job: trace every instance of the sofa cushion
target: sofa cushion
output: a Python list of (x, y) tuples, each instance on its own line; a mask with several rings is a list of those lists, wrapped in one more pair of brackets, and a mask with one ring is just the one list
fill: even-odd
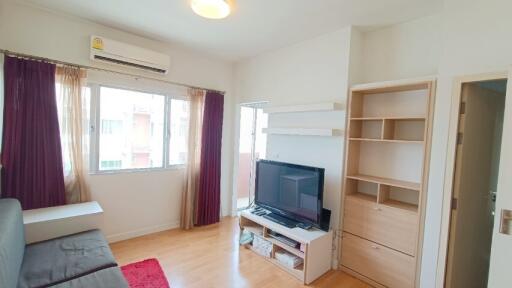
[(92, 230), (28, 245), (26, 247), (18, 283), (18, 287), (22, 288), (35, 287), (46, 287), (64, 282), (107, 268), (117, 266), (117, 265), (107, 242), (99, 230)]
[(124, 288), (129, 286), (122, 273), (119, 267), (113, 267), (95, 272), (72, 280), (52, 286), (52, 288), (90, 288), (94, 287), (109, 288)]
[(18, 277), (24, 256), (25, 242), (23, 219), (21, 206), (17, 199), (0, 199), (0, 287), (11, 288), (15, 288), (17, 285)]

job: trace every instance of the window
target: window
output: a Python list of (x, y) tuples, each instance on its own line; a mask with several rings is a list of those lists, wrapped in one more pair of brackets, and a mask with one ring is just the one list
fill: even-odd
[[(143, 169), (160, 169), (185, 165), (187, 161), (188, 147), (188, 133), (190, 113), (190, 102), (185, 96), (181, 96), (185, 91), (172, 88), (157, 88), (164, 92), (159, 94), (143, 91), (122, 88), (106, 87), (91, 81), (84, 89), (82, 94), (83, 132), (83, 146), (84, 152), (89, 158), (87, 165), (90, 171), (94, 173), (100, 172), (125, 171)], [(64, 174), (68, 175), (72, 167), (70, 156), (71, 149), (68, 136), (67, 121), (64, 121), (67, 116), (64, 112), (68, 107), (60, 93), (56, 93), (59, 123), (61, 131), (61, 144), (63, 155)], [(55, 91), (60, 91), (61, 85), (57, 82)], [(150, 91), (153, 86), (146, 86)]]
[[(129, 169), (163, 167), (164, 128), (165, 96), (108, 87), (100, 87), (99, 101), (100, 109), (100, 119), (101, 126), (99, 136), (99, 162), (107, 166), (100, 165), (99, 170)], [(109, 166), (110, 162), (117, 165)], [(155, 134), (151, 132), (153, 126)]]
[(185, 99), (175, 98), (171, 95), (157, 94), (140, 91), (108, 87), (91, 84), (92, 96), (91, 119), (95, 119), (91, 126), (94, 132), (91, 142), (92, 146), (91, 161), (91, 172), (145, 169), (160, 169), (172, 166), (186, 164), (188, 144), (189, 101)]
[(189, 101), (177, 99), (171, 99), (170, 104), (170, 126), (169, 165), (182, 165), (186, 163), (188, 151), (188, 131), (190, 112)]
[(123, 120), (109, 120), (105, 119), (101, 121), (101, 133), (103, 134), (107, 134), (111, 135), (116, 134), (120, 134), (122, 131)]
[(102, 170), (106, 170), (121, 169), (122, 167), (122, 160), (109, 160), (105, 161), (101, 161), (100, 168)]

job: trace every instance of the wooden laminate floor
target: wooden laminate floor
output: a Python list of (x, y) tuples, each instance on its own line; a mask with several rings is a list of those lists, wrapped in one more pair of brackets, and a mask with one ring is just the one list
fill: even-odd
[[(115, 243), (111, 245), (114, 254), (120, 265), (126, 264), (149, 258), (157, 258), (170, 282), (172, 288), (242, 287), (283, 288), (307, 287), (287, 273), (250, 250), (243, 248), (239, 249), (238, 240), (238, 218), (224, 218), (219, 224), (198, 228), (188, 231), (177, 229), (161, 232), (132, 239)], [(365, 288), (369, 286), (347, 274), (340, 271), (331, 271), (315, 281), (308, 287), (322, 287)]]

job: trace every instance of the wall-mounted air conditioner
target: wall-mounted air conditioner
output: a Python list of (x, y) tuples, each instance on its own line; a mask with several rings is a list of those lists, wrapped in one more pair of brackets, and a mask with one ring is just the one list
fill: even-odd
[(165, 74), (168, 72), (170, 64), (170, 59), (168, 55), (160, 53), (139, 47), (106, 38), (92, 35), (91, 37), (90, 48), (90, 56), (91, 60), (113, 64), (127, 66), (161, 74)]

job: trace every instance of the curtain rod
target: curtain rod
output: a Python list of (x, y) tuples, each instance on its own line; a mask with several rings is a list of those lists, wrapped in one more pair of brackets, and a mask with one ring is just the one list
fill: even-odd
[(132, 77), (161, 82), (169, 84), (181, 86), (189, 88), (206, 90), (209, 91), (220, 93), (224, 95), (226, 91), (223, 91), (212, 89), (195, 86), (190, 85), (172, 81), (155, 78), (145, 76), (141, 76), (124, 72), (113, 70), (84, 65), (81, 65), (53, 59), (47, 58), (26, 54), (11, 51), (3, 49), (0, 49), (0, 53), (3, 53), (4, 55), (11, 56), (45, 62), (52, 63), (52, 64), (70, 66), (89, 70), (93, 70), (111, 73)]

